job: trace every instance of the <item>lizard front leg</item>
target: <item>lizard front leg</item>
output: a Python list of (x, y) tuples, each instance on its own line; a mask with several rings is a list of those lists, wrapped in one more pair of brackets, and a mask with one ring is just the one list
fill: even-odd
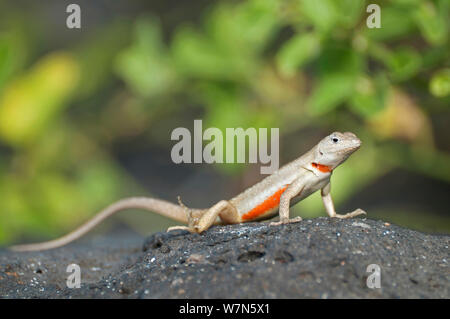
[(280, 219), (278, 222), (274, 222), (270, 223), (271, 226), (284, 224), (289, 223), (298, 222), (302, 220), (300, 216), (290, 219), (289, 216), (290, 200), (294, 197), (301, 194), (305, 186), (303, 179), (297, 179), (287, 187), (283, 193), (280, 198), (279, 209), (279, 213)]
[(321, 189), (321, 192), (322, 200), (324, 204), (327, 214), (331, 217), (339, 218), (343, 219), (350, 218), (363, 214), (366, 215), (365, 211), (361, 209), (357, 209), (354, 211), (343, 215), (339, 214), (336, 213), (333, 202), (332, 200), (330, 190), (331, 192), (331, 185), (329, 182), (326, 186)]

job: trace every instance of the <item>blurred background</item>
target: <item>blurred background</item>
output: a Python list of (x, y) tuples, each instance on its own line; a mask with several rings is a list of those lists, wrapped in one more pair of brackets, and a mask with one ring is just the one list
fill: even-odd
[[(352, 0), (145, 1), (107, 0), (38, 1), (0, 1), (0, 244), (50, 239), (72, 230), (108, 204), (125, 196), (155, 196), (176, 202), (176, 196), (181, 195), (185, 204), (192, 207), (208, 207), (221, 199), (230, 198), (262, 178), (258, 164), (174, 164), (170, 158), (172, 130), (180, 126), (193, 130), (193, 119), (203, 119), (203, 128), (280, 127), (280, 165), (294, 160), (332, 131), (353, 131), (363, 140), (363, 147), (332, 175), (332, 193), (338, 211), (343, 213), (360, 207), (366, 210), (370, 218), (379, 219), (426, 232), (450, 233), (450, 129), (449, 0), (412, 0), (376, 1), (381, 8), (381, 29), (369, 29), (366, 24), (368, 1)], [(95, 231), (102, 233), (120, 224), (142, 235), (163, 230), (174, 222), (151, 213), (132, 211), (118, 214)], [(295, 206), (293, 212), (308, 218), (327, 215), (317, 193)], [(66, 8), (71, 2), (81, 6), (81, 29), (68, 29)]]

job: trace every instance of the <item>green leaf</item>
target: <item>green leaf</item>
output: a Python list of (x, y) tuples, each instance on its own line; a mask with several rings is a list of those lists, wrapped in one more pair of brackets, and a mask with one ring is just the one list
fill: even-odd
[(12, 50), (10, 45), (4, 37), (0, 37), (0, 87), (1, 89), (3, 83), (7, 77), (11, 74), (11, 61), (13, 58)]
[(347, 74), (336, 73), (334, 74), (330, 74), (318, 80), (318, 83), (309, 99), (307, 103), (310, 113), (314, 115), (321, 115), (334, 109), (347, 99), (353, 93), (354, 77)]
[(77, 51), (80, 63), (82, 81), (77, 89), (77, 97), (88, 97), (104, 88), (116, 80), (112, 75), (114, 65), (116, 57), (124, 48), (130, 38), (129, 25), (122, 22), (115, 22), (104, 27), (100, 31), (89, 32), (89, 38), (81, 44)]
[(333, 44), (329, 44), (324, 50), (317, 63), (319, 67), (319, 78), (316, 82), (317, 84), (307, 102), (308, 108), (311, 114), (318, 115), (323, 114), (332, 110), (350, 97), (354, 89), (355, 81), (362, 71), (364, 66), (362, 56), (346, 47)]
[(184, 76), (214, 80), (220, 80), (244, 82), (250, 79), (252, 80), (260, 60), (259, 55), (268, 44), (270, 39), (275, 35), (280, 26), (279, 7), (279, 2), (275, 0), (251, 0), (234, 5), (227, 3), (222, 3), (214, 7), (206, 18), (204, 32), (197, 31), (190, 27), (182, 27), (177, 30), (172, 43), (172, 51), (177, 67)]
[(318, 53), (320, 49), (319, 47), (320, 45), (318, 37), (313, 34), (298, 34), (293, 37), (286, 42), (282, 47), (278, 53), (276, 57), (277, 66), (280, 73), (287, 77), (291, 76), (295, 74), (297, 69), (310, 60)]
[[(120, 193), (120, 188), (118, 185), (124, 184), (124, 180), (121, 177), (118, 170), (112, 162), (106, 159), (96, 159), (94, 160), (86, 161), (78, 172), (77, 185), (84, 198), (85, 198), (87, 203), (93, 207), (98, 207), (102, 205), (106, 202), (111, 201)], [(90, 194), (95, 194), (95, 196), (91, 196)]]
[(185, 27), (179, 30), (175, 36), (172, 45), (172, 52), (177, 68), (184, 76), (214, 80), (239, 80), (246, 77), (252, 68), (252, 61), (247, 61), (243, 56), (228, 55), (227, 52), (220, 49), (210, 39), (190, 28)]
[(301, 1), (301, 8), (304, 15), (315, 27), (319, 31), (323, 32), (327, 32), (331, 30), (336, 23), (338, 19), (337, 11), (338, 13), (337, 5), (334, 1), (330, 0), (325, 0)]
[(329, 44), (322, 49), (322, 53), (318, 59), (317, 64), (318, 69), (319, 73), (323, 76), (332, 73), (341, 73), (351, 75), (356, 75), (360, 74), (363, 68), (364, 64), (363, 56), (356, 52), (352, 50), (347, 46), (345, 46), (345, 43), (335, 44), (331, 43), (333, 44)]
[(6, 82), (24, 63), (27, 50), (26, 45), (25, 47), (23, 36), (20, 31), (15, 30), (10, 32), (0, 32), (0, 91)]
[(339, 13), (338, 16), (339, 22), (343, 27), (348, 28), (354, 27), (359, 21), (361, 16), (365, 11), (365, 0), (334, 0), (337, 9)]
[(355, 112), (364, 117), (370, 117), (376, 114), (384, 108), (389, 87), (389, 84), (385, 76), (379, 76), (374, 79), (369, 78), (365, 77), (358, 78), (355, 85), (355, 90), (349, 100), (349, 107)]
[(395, 80), (402, 81), (410, 78), (416, 74), (419, 70), (422, 64), (421, 57), (418, 53), (408, 48), (401, 48), (390, 55), (387, 61), (386, 61), (391, 72), (392, 76)]
[(430, 86), (429, 87), (432, 94), (437, 97), (444, 97), (450, 94), (450, 69), (444, 69), (435, 73), (432, 78), (430, 82)]
[(167, 53), (167, 51), (162, 42), (160, 26), (158, 21), (152, 18), (141, 18), (135, 25), (135, 41), (133, 45), (119, 54), (116, 65), (116, 70), (136, 94), (146, 97), (152, 96), (164, 93), (171, 90), (176, 86), (178, 78), (170, 57)]
[(277, 0), (249, 0), (244, 2), (238, 11), (237, 22), (236, 26), (240, 27), (237, 31), (244, 37), (246, 44), (252, 47), (255, 53), (259, 53), (267, 45), (269, 40), (274, 36), (280, 25), (281, 21), (278, 12), (279, 12), (280, 2)]
[(236, 54), (253, 55), (259, 53), (267, 45), (269, 40), (274, 36), (281, 23), (279, 13), (280, 2), (277, 0), (249, 0), (243, 2), (238, 5), (234, 5), (227, 3), (222, 3), (214, 8), (210, 15), (207, 16), (206, 23), (206, 33), (220, 49)]
[(0, 99), (0, 137), (9, 143), (18, 146), (32, 141), (46, 129), (51, 121), (68, 105), (67, 101), (73, 92), (77, 85), (79, 77), (79, 65), (72, 55), (61, 52), (56, 53), (52, 53), (44, 57), (29, 71), (6, 86)]
[(415, 21), (424, 37), (430, 44), (435, 45), (440, 45), (444, 44), (447, 40), (448, 32), (448, 1), (438, 1), (438, 9), (431, 1), (426, 1), (421, 3), (419, 7), (414, 11), (414, 15)]
[(401, 37), (411, 33), (415, 30), (415, 24), (413, 19), (408, 9), (403, 7), (399, 7), (389, 6), (385, 7), (383, 6), (381, 10), (381, 28), (374, 28), (370, 29), (365, 26), (364, 31), (368, 38), (375, 40), (393, 40)]

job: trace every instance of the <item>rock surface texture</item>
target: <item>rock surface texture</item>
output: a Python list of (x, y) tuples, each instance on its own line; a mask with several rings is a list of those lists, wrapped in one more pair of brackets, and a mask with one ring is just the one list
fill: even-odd
[[(342, 220), (326, 218), (317, 218), (280, 226), (269, 226), (267, 222), (214, 227), (201, 235), (178, 231), (154, 234), (144, 240), (140, 238), (125, 238), (111, 234), (101, 243), (84, 241), (61, 248), (42, 252), (17, 253), (4, 250), (0, 252), (0, 297), (7, 298), (450, 298), (450, 278), (449, 255), (450, 235), (430, 235), (369, 219), (356, 219)], [(66, 281), (69, 275), (66, 271), (68, 264), (79, 264), (81, 271), (81, 288), (67, 288)], [(372, 289), (367, 287), (367, 279), (375, 278), (366, 270), (371, 263), (379, 266), (381, 277), (381, 287)]]

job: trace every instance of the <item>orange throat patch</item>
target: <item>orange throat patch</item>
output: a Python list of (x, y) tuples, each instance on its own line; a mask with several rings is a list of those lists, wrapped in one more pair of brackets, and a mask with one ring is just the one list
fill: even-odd
[(310, 164), (315, 168), (319, 170), (321, 172), (325, 173), (330, 172), (332, 171), (331, 167), (317, 163), (312, 162), (314, 163)]
[(244, 220), (252, 220), (258, 217), (271, 210), (279, 205), (280, 199), (281, 196), (288, 186), (288, 184), (277, 191), (266, 199), (260, 204), (242, 216), (243, 221)]

